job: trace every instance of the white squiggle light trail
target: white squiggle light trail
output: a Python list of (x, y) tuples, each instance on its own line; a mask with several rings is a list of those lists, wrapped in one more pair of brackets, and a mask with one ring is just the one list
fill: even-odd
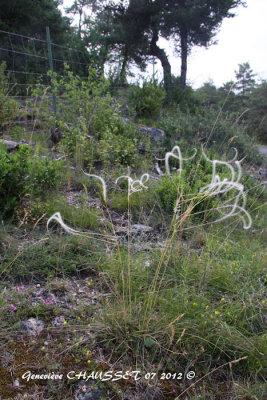
[(183, 165), (182, 166), (183, 161), (187, 161), (192, 159), (196, 156), (197, 152), (197, 150), (198, 149), (194, 148), (194, 153), (191, 157), (187, 158), (183, 158), (181, 152), (180, 147), (177, 145), (173, 147), (173, 148), (171, 151), (166, 153), (164, 159), (157, 159), (160, 160), (165, 160), (165, 165), (166, 171), (168, 175), (171, 175), (169, 162), (169, 158), (172, 157), (178, 160), (179, 160), (179, 169), (177, 169), (177, 172), (181, 173)]
[(79, 235), (82, 233), (80, 232), (75, 230), (66, 225), (63, 220), (60, 213), (58, 212), (56, 212), (48, 219), (47, 224), (47, 230), (49, 227), (49, 225), (51, 221), (55, 221), (59, 223), (62, 228), (68, 233), (75, 235)]
[[(125, 178), (123, 179), (128, 179), (128, 182), (130, 190), (130, 195), (135, 192), (141, 191), (143, 189), (141, 188), (148, 189), (148, 187), (143, 184), (145, 183), (149, 180), (150, 176), (148, 173), (144, 173), (138, 181), (138, 179), (134, 180), (129, 176), (123, 175), (117, 178), (115, 182), (116, 185), (120, 179)], [(140, 188), (136, 188), (135, 185), (138, 185), (139, 187)]]
[[(235, 196), (233, 204), (226, 204), (219, 207), (217, 209), (223, 216), (212, 222), (215, 223), (224, 220), (232, 216), (239, 216), (242, 220), (244, 229), (249, 229), (253, 223), (250, 214), (245, 210), (246, 202), (246, 196), (244, 192), (244, 187), (240, 182), (242, 174), (241, 165), (241, 161), (237, 161), (238, 151), (234, 148), (236, 153), (233, 159), (227, 162), (218, 160), (210, 160), (204, 152), (203, 147), (202, 149), (203, 155), (208, 162), (212, 163), (212, 176), (210, 184), (203, 187), (198, 191), (208, 197), (214, 196), (235, 190), (239, 193)], [(150, 179), (150, 175), (148, 173), (144, 173), (140, 179), (133, 180), (129, 175), (125, 175), (119, 176), (114, 183), (117, 184), (120, 179), (127, 179), (129, 187), (129, 195), (133, 194), (149, 187), (144, 184)], [(179, 161), (179, 166), (178, 173), (182, 172), (183, 161), (192, 160), (195, 156), (198, 150), (194, 149), (194, 155), (188, 158), (183, 158), (179, 146), (174, 146), (172, 150), (166, 153), (164, 160), (167, 174), (171, 175), (169, 162), (169, 158), (173, 157)], [(66, 232), (75, 235), (81, 235), (82, 233), (71, 228), (64, 223), (60, 213), (57, 212), (51, 216), (47, 222), (47, 230), (51, 221), (53, 220), (57, 221)], [(231, 179), (225, 178), (222, 181), (220, 177), (216, 172), (217, 165), (221, 165), (227, 168), (231, 175)], [(96, 178), (101, 182), (103, 189), (103, 198), (106, 203), (107, 200), (107, 187), (103, 178), (97, 175), (87, 173), (83, 171), (86, 176)], [(178, 199), (174, 210), (177, 220), (180, 216), (181, 212), (180, 199)], [(237, 176), (235, 169), (230, 163), (234, 163), (237, 169)], [(231, 209), (225, 214), (222, 210)], [(240, 206), (240, 201), (242, 202)], [(245, 216), (241, 214), (242, 212)]]
[(49, 230), (49, 225), (51, 221), (55, 221), (68, 233), (73, 235), (84, 236), (89, 237), (90, 236), (97, 239), (98, 240), (103, 241), (107, 241), (112, 242), (116, 240), (114, 237), (101, 234), (97, 233), (83, 232), (75, 230), (64, 223), (64, 222), (60, 213), (61, 212), (56, 212), (48, 219), (47, 224), (47, 230)]
[(83, 171), (83, 172), (86, 176), (91, 177), (97, 178), (101, 182), (103, 190), (103, 199), (106, 203), (107, 199), (107, 191), (106, 184), (103, 178), (97, 175), (91, 174), (89, 174)]
[[(202, 150), (203, 155), (207, 161), (212, 163), (212, 176), (210, 184), (206, 185), (207, 186), (201, 188), (199, 192), (204, 194), (208, 197), (214, 196), (220, 194), (226, 193), (234, 189), (239, 192), (236, 196), (233, 204), (222, 205), (222, 206), (218, 208), (219, 212), (223, 213), (222, 210), (226, 209), (230, 209), (230, 211), (222, 216), (223, 217), (216, 219), (213, 223), (221, 221), (226, 219), (232, 216), (238, 216), (242, 219), (244, 229), (249, 229), (252, 224), (252, 220), (250, 214), (245, 210), (246, 202), (246, 196), (244, 192), (244, 186), (239, 182), (242, 175), (240, 161), (236, 161), (237, 155), (237, 149), (235, 157), (231, 161), (227, 162), (216, 160), (210, 160), (204, 152), (203, 148)], [(226, 167), (230, 170), (231, 174), (231, 180), (225, 178), (222, 180), (216, 172), (216, 165), (222, 165)], [(230, 163), (234, 161), (238, 171), (236, 177), (236, 173), (233, 167)], [(247, 221), (245, 217), (240, 213), (243, 212), (247, 218)], [(238, 205), (240, 200), (242, 201), (242, 205)]]

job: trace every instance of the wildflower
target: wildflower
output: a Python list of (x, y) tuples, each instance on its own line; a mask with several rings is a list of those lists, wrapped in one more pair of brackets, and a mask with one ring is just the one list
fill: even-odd
[(64, 326), (68, 324), (67, 323), (65, 320), (63, 323)]
[(207, 310), (209, 307), (209, 305), (207, 305), (206, 308)]
[(91, 361), (89, 360), (87, 362), (89, 365)]
[(22, 284), (21, 286), (15, 287), (16, 292), (17, 291), (21, 291), (19, 290), (24, 289), (24, 287)]
[(202, 353), (203, 351), (204, 353), (205, 349), (202, 345), (201, 350)]
[(219, 311), (215, 311), (214, 313), (215, 315), (219, 315), (221, 313)]
[(265, 304), (265, 300), (262, 300), (262, 304), (264, 305)]
[(43, 352), (45, 350), (45, 346), (44, 345), (41, 349)]
[(48, 297), (44, 300), (44, 303), (48, 305), (52, 305), (52, 304), (56, 303), (56, 299), (53, 293), (49, 293)]
[(195, 302), (194, 301), (193, 306), (197, 306), (199, 304)]
[(10, 305), (10, 309), (15, 311), (16, 309), (17, 311), (17, 307), (15, 306), (11, 303)]
[(221, 297), (221, 302), (224, 302), (225, 300), (224, 296), (222, 299)]

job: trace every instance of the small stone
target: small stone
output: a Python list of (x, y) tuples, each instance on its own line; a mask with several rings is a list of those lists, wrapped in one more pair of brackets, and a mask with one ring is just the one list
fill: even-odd
[(0, 143), (4, 143), (2, 144), (6, 145), (7, 149), (8, 152), (15, 151), (13, 150), (18, 150), (20, 145), (23, 144), (27, 144), (25, 140), (20, 141), (22, 142), (17, 142), (7, 139), (1, 139)]
[(151, 127), (140, 127), (137, 132), (137, 133), (149, 136), (151, 139), (158, 143), (161, 143), (163, 140), (165, 136), (165, 132), (163, 130)]
[(266, 178), (267, 174), (266, 169), (260, 168), (258, 172), (259, 172), (259, 174), (263, 179)]
[(20, 324), (20, 329), (25, 332), (28, 336), (36, 337), (37, 336), (41, 333), (44, 328), (45, 325), (43, 321), (34, 318), (30, 318), (30, 319), (26, 321), (22, 321)]
[[(130, 233), (135, 234), (148, 233), (153, 231), (153, 229), (152, 227), (140, 224), (134, 224), (130, 226)], [(126, 226), (124, 227), (119, 227), (115, 229), (116, 233), (128, 233), (128, 227)]]
[(19, 387), (20, 386), (18, 377), (17, 380), (16, 378), (14, 382), (13, 383), (14, 388), (15, 387)]
[(85, 384), (80, 383), (80, 384), (75, 394), (75, 400), (101, 400), (104, 396), (104, 392), (102, 388), (97, 387), (96, 381), (92, 381)]
[(55, 318), (52, 322), (52, 326), (58, 328), (60, 328), (64, 326), (65, 318), (64, 316), (59, 316)]

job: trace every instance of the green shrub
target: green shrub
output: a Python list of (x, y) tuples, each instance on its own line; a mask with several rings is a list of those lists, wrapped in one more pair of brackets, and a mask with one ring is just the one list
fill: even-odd
[(0, 148), (0, 213), (4, 216), (8, 216), (13, 213), (17, 206), (18, 206), (19, 202), (26, 192), (27, 189), (26, 182), (29, 169), (29, 156), (31, 152), (30, 148), (26, 145), (20, 146), (19, 150), (8, 155), (6, 148), (2, 145)]
[(130, 102), (134, 108), (138, 117), (150, 118), (154, 118), (159, 116), (162, 108), (166, 93), (164, 89), (160, 88), (157, 84), (157, 82), (148, 81), (144, 81), (142, 87), (137, 86), (133, 88), (129, 98)]
[(209, 148), (213, 148), (219, 155), (230, 153), (229, 159), (231, 159), (232, 147), (238, 148), (238, 160), (246, 156), (246, 161), (250, 161), (258, 163), (262, 163), (262, 157), (254, 147), (255, 141), (250, 138), (245, 132), (245, 127), (235, 123), (236, 119), (235, 116), (228, 113), (223, 114), (218, 117), (218, 111), (211, 108), (206, 108), (200, 109), (194, 113), (184, 112), (178, 106), (166, 112), (164, 116), (158, 124), (158, 128), (165, 130), (165, 150), (168, 151), (177, 141), (182, 139), (188, 143), (186, 144), (195, 146), (205, 142)]
[(53, 160), (46, 158), (42, 158), (37, 157), (33, 158), (29, 164), (29, 172), (28, 181), (27, 185), (28, 185), (30, 191), (35, 194), (40, 194), (45, 189), (56, 187), (59, 182), (62, 169), (62, 161)]
[[(212, 174), (212, 164), (207, 161), (201, 154), (200, 157), (195, 156), (192, 160), (184, 161), (183, 170), (181, 174), (173, 173), (172, 176), (162, 175), (160, 184), (156, 190), (156, 194), (158, 195), (161, 207), (168, 213), (173, 213), (177, 201), (181, 195), (180, 204), (180, 213), (185, 212), (188, 207), (192, 208), (192, 212), (191, 214), (201, 218), (208, 217), (211, 210), (215, 210), (219, 206), (220, 202), (226, 201), (229, 196), (214, 196), (208, 197), (203, 193), (198, 192), (202, 187), (206, 186), (211, 182)], [(217, 166), (217, 173), (219, 173), (221, 179), (228, 177), (230, 178), (227, 168), (221, 166)], [(212, 159), (218, 159), (218, 155), (210, 152), (208, 156)], [(171, 159), (171, 166), (178, 168), (176, 159)], [(199, 155), (201, 150), (198, 150)]]
[(18, 206), (20, 202), (26, 193), (37, 194), (41, 193), (45, 190), (56, 186), (59, 181), (61, 170), (61, 162), (55, 160), (43, 159), (38, 157), (30, 158), (33, 150), (26, 145), (21, 145), (17, 152), (7, 153), (6, 147), (2, 145), (0, 148), (0, 213), (3, 217), (7, 217), (11, 216)]
[(181, 77), (172, 77), (172, 85), (169, 91), (167, 99), (169, 104), (178, 104), (180, 108), (183, 112), (187, 112), (188, 111), (191, 113), (195, 113), (200, 105), (200, 97), (190, 86), (186, 86), (185, 90), (183, 91), (181, 87), (180, 78)]
[(67, 76), (57, 80), (56, 84), (57, 90), (60, 95), (61, 101), (59, 105), (60, 115), (57, 120), (58, 127), (63, 134), (63, 138), (61, 142), (61, 150), (75, 161), (76, 165), (83, 167), (93, 165), (94, 161), (105, 160), (112, 162), (117, 161), (126, 164), (130, 162), (135, 154), (133, 136), (133, 128), (130, 124), (126, 124), (121, 120), (119, 106), (109, 94), (109, 82), (102, 76), (98, 76), (95, 70), (89, 68), (88, 79), (83, 82), (80, 77), (72, 75), (74, 74), (67, 70)]
[(117, 164), (129, 165), (134, 166), (135, 157), (137, 153), (136, 144), (137, 140), (131, 135), (132, 128), (128, 132), (122, 133), (118, 133), (117, 125), (115, 126), (105, 132), (103, 139), (100, 140), (97, 149), (100, 158), (103, 159), (106, 166)]

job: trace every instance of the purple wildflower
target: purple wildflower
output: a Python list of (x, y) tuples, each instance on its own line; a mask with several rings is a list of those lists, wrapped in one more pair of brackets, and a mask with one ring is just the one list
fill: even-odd
[(51, 305), (55, 303), (56, 303), (56, 299), (53, 293), (49, 293), (48, 296), (44, 301), (45, 304), (47, 305)]

